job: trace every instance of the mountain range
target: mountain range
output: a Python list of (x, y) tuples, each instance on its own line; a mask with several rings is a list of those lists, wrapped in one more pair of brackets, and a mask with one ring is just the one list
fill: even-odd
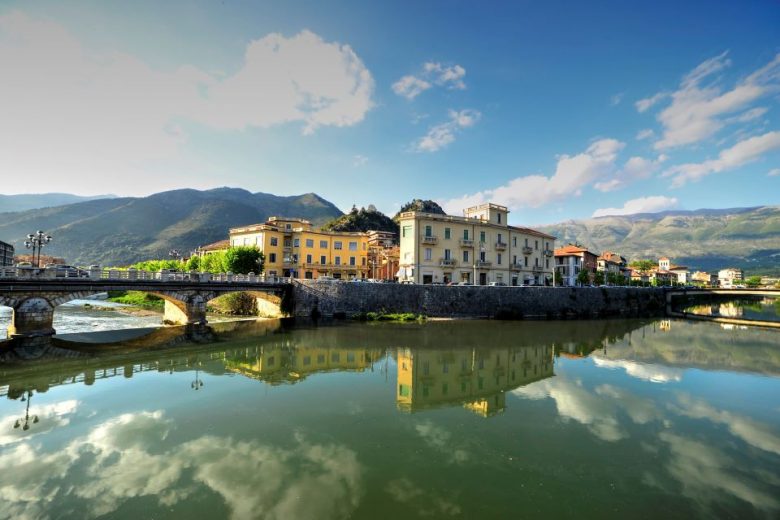
[(110, 198), (114, 198), (114, 195), (82, 196), (64, 193), (46, 193), (42, 194), (30, 194), (8, 195), (0, 194), (0, 212), (16, 212), (42, 208), (59, 206), (92, 200)]
[(557, 243), (559, 247), (568, 243), (581, 244), (597, 254), (607, 250), (614, 251), (629, 259), (655, 259), (667, 255), (676, 264), (707, 271), (733, 266), (742, 268), (751, 273), (780, 274), (780, 206), (761, 206), (746, 208), (718, 209), (703, 209), (692, 211), (669, 211), (621, 216), (609, 216), (580, 220), (571, 220), (552, 225), (538, 226), (540, 230), (558, 237)]
[[(372, 208), (345, 214), (333, 204), (313, 193), (285, 197), (233, 188), (220, 188), (206, 191), (187, 189), (164, 192), (144, 197), (119, 197), (88, 200), (52, 207), (50, 194), (42, 196), (3, 196), (0, 200), (0, 240), (13, 243), (21, 253), (27, 233), (40, 229), (55, 237), (45, 252), (62, 257), (75, 264), (124, 265), (144, 259), (166, 257), (171, 249), (178, 249), (185, 254), (199, 246), (227, 238), (227, 228), (264, 221), (272, 215), (306, 218), (316, 226), (327, 226), (337, 229), (361, 229), (367, 225), (391, 227), (389, 219)], [(676, 264), (709, 271), (729, 266), (740, 267), (751, 273), (780, 274), (780, 206), (761, 206), (752, 208), (707, 209), (603, 217), (562, 222), (536, 228), (558, 237), (557, 244), (578, 243), (597, 253), (609, 250), (617, 252), (629, 259), (654, 259), (668, 255)], [(36, 209), (13, 211), (15, 197), (25, 197), (25, 204), (38, 205)]]
[[(40, 229), (55, 237), (44, 253), (66, 258), (69, 263), (80, 265), (98, 264), (105, 265), (125, 265), (149, 258), (167, 258), (170, 249), (176, 249), (185, 254), (199, 246), (227, 238), (227, 228), (265, 221), (269, 216), (302, 217), (319, 226), (343, 214), (336, 206), (313, 193), (284, 197), (232, 188), (220, 188), (203, 191), (184, 189), (164, 192), (144, 197), (124, 197), (97, 199), (59, 206), (16, 212), (0, 213), (0, 240), (12, 243), (20, 253), (24, 250), (24, 240), (27, 234)], [(0, 204), (0, 212), (6, 208)]]

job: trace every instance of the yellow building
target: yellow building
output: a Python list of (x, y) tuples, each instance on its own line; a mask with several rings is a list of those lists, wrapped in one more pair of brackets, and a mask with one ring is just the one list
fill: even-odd
[(325, 276), (340, 279), (366, 278), (368, 273), (368, 237), (367, 233), (331, 232), (314, 230), (310, 222), (302, 219), (290, 219), (271, 217), (267, 222), (230, 229), (230, 247), (255, 246), (263, 252), (265, 257), (265, 273), (270, 276), (280, 276), (307, 279), (314, 279)]
[(397, 356), (398, 373), (397, 378), (397, 406), (401, 411), (412, 412), (433, 408), (458, 405), (486, 417), (503, 412), (505, 405), (505, 392), (553, 375), (552, 347), (544, 345), (530, 347), (462, 349), (445, 350), (433, 349), (399, 349)]
[(311, 374), (324, 372), (363, 371), (372, 367), (374, 362), (383, 355), (383, 349), (312, 347), (295, 347), (278, 345), (261, 347), (250, 359), (225, 360), (226, 368), (250, 378), (261, 380), (273, 385), (299, 382)]
[(464, 210), (464, 217), (417, 212), (401, 213), (399, 223), (401, 228), (399, 281), (423, 284), (461, 282), (478, 285), (498, 284), (513, 285), (553, 285), (555, 237), (532, 229), (507, 225), (507, 219), (509, 211), (506, 207), (494, 204), (484, 204)]

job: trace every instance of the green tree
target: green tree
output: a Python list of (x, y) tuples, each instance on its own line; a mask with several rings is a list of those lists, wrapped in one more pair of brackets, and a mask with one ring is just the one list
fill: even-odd
[(755, 288), (760, 286), (761, 284), (761, 276), (752, 276), (748, 278), (747, 278), (745, 282), (746, 286), (751, 288)]
[(226, 272), (224, 258), (225, 260), (225, 253), (221, 251), (207, 254), (202, 258), (200, 268), (202, 272), (217, 273)]
[(584, 269), (581, 269), (576, 278), (577, 283), (578, 283), (582, 286), (591, 284), (590, 283), (590, 275), (588, 270)]
[(248, 246), (241, 246), (239, 247), (233, 247), (227, 250), (224, 259), (224, 264), (227, 271), (239, 274), (247, 274), (251, 272), (258, 274), (262, 272), (264, 260), (263, 254), (256, 247)]
[(594, 276), (594, 283), (597, 285), (603, 285), (605, 282), (605, 275), (603, 271), (597, 271)]
[(655, 268), (657, 264), (651, 260), (643, 260), (635, 260), (630, 262), (629, 266), (641, 272), (647, 272)]
[(187, 260), (185, 267), (186, 271), (199, 271), (201, 266), (201, 259), (198, 255), (194, 255)]

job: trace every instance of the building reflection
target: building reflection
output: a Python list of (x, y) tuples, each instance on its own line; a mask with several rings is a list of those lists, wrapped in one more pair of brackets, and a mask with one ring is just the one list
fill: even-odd
[(506, 392), (533, 382), (553, 376), (553, 348), (548, 345), (512, 348), (479, 348), (440, 350), (405, 348), (399, 349), (397, 353), (398, 376), (396, 402), (399, 410), (411, 413), (429, 409), (459, 405), (486, 418), (503, 412), (506, 406), (505, 396)]
[(355, 371), (362, 371), (373, 368), (374, 362), (382, 357), (384, 350), (380, 349), (294, 346), (290, 344), (255, 347), (239, 353), (234, 352), (232, 357), (224, 360), (226, 369), (233, 372), (274, 385), (296, 383), (313, 373)]

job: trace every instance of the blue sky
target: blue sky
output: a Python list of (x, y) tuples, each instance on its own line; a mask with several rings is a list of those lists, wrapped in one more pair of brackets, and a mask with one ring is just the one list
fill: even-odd
[(86, 194), (142, 195), (180, 187), (207, 188), (227, 185), (278, 194), (317, 193), (343, 208), (372, 204), (389, 214), (413, 197), (436, 199), (454, 214), (468, 204), (493, 201), (509, 205), (516, 224), (537, 224), (598, 215), (679, 208), (730, 207), (780, 203), (780, 2), (464, 2), (218, 2), (56, 2), (11, 0), (0, 5), (0, 168), (4, 193), (59, 191)]

